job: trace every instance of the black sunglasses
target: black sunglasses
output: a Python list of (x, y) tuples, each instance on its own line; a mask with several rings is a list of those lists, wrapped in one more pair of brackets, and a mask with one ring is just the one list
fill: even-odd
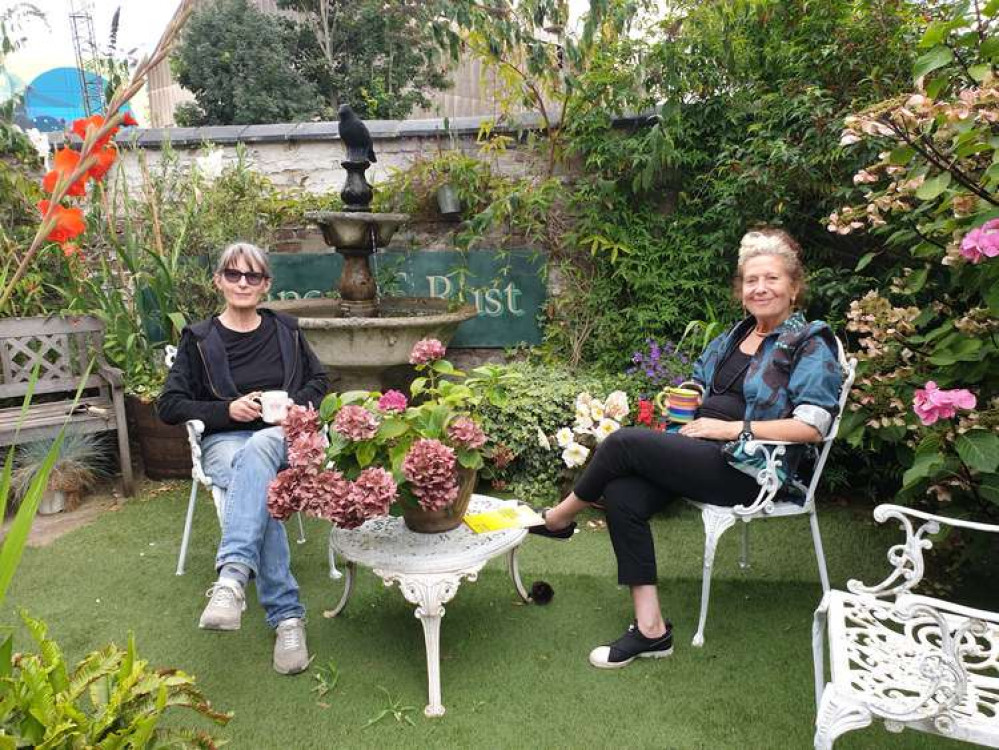
[(241, 278), (245, 278), (248, 285), (253, 286), (258, 286), (266, 279), (270, 278), (267, 274), (253, 271), (246, 272), (236, 269), (228, 268), (223, 270), (222, 275), (227, 282), (235, 284), (240, 282)]

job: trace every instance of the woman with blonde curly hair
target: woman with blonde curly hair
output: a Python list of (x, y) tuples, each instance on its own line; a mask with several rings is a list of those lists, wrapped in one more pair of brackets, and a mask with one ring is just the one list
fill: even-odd
[[(639, 657), (665, 657), (672, 652), (672, 624), (663, 618), (658, 599), (656, 561), (649, 519), (677, 496), (714, 504), (748, 504), (758, 495), (757, 467), (723, 451), (726, 442), (752, 438), (803, 443), (820, 441), (830, 429), (837, 411), (842, 378), (835, 338), (826, 322), (806, 320), (799, 310), (806, 285), (799, 244), (783, 229), (765, 228), (749, 232), (741, 239), (734, 288), (746, 312), (744, 319), (710, 343), (695, 364), (692, 379), (683, 385), (699, 392), (699, 405), (694, 419), (677, 430), (663, 433), (641, 428), (624, 428), (612, 434), (602, 444), (567, 498), (545, 513), (545, 525), (532, 528), (533, 534), (568, 539), (574, 530), (576, 514), (602, 498), (607, 524), (618, 565), (618, 583), (630, 587), (636, 618), (617, 641), (592, 649), (589, 662), (599, 668), (619, 668)], [(787, 452), (787, 465), (792, 475), (801, 450)]]

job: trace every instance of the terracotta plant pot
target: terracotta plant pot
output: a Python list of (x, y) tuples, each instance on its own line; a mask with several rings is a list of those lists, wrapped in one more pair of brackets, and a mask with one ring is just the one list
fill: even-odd
[(442, 510), (432, 511), (427, 511), (418, 506), (413, 507), (403, 506), (403, 516), (406, 527), (412, 531), (419, 533), (437, 533), (446, 532), (456, 528), (461, 524), (476, 485), (477, 471), (461, 468), (458, 470), (459, 492), (458, 497), (452, 505)]
[(137, 439), (147, 477), (158, 480), (163, 479), (190, 478), (192, 466), (186, 428), (182, 425), (167, 425), (159, 419), (153, 402), (148, 402), (129, 396), (126, 400), (126, 411), (130, 422), (129, 427), (130, 433)]

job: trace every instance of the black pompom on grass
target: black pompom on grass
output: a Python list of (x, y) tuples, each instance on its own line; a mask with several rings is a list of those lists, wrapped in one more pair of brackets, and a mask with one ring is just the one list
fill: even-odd
[(554, 596), (554, 591), (552, 586), (544, 581), (536, 581), (531, 584), (530, 597), (531, 601), (537, 605), (546, 605), (551, 602)]

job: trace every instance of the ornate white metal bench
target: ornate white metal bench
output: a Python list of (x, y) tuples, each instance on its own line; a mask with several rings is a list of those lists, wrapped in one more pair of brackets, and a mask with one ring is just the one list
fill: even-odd
[[(817, 750), (830, 750), (836, 738), (845, 732), (869, 726), (875, 718), (882, 720), (889, 731), (900, 732), (904, 727), (999, 749), (999, 614), (912, 593), (924, 574), (923, 550), (933, 546), (928, 536), (937, 533), (943, 525), (999, 534), (999, 526), (946, 518), (895, 505), (880, 505), (873, 511), (876, 521), (898, 520), (907, 535), (904, 542), (889, 549), (888, 558), (894, 569), (882, 583), (869, 587), (854, 579), (847, 584), (850, 593), (834, 589), (826, 594), (814, 615), (813, 650), (817, 712), (814, 745)], [(828, 634), (830, 678), (826, 683), (824, 635)], [(923, 523), (914, 529), (913, 518)]]
[[(20, 403), (0, 410), (0, 446), (33, 441), (56, 436), (66, 423), (67, 432), (91, 433), (116, 430), (124, 491), (130, 497), (133, 493), (133, 479), (122, 387), (122, 372), (106, 363), (102, 353), (105, 326), (99, 319), (89, 316), (7, 318), (0, 321), (0, 399), (22, 399), (28, 391), (33, 371), (38, 368), (38, 378), (26, 417), (22, 422)], [(81, 399), (74, 405), (74, 397), (91, 358), (96, 359)]]

